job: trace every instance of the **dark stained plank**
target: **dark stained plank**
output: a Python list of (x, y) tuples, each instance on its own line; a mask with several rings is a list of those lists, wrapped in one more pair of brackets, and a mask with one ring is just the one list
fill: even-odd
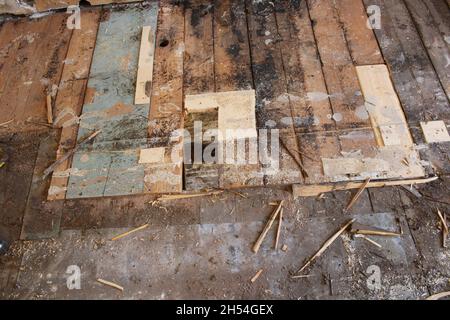
[[(302, 161), (298, 152), (299, 148), (297, 140), (292, 108), (305, 109), (304, 105), (298, 105), (299, 99), (295, 99), (294, 95), (303, 93), (294, 92), (294, 85), (288, 85), (287, 70), (292, 64), (298, 64), (297, 55), (284, 55), (290, 45), (289, 40), (289, 30), (284, 26), (284, 31), (279, 32), (274, 6), (268, 1), (253, 2), (247, 0), (248, 17), (252, 62), (256, 93), (258, 121), (257, 127), (272, 130), (279, 130), (281, 143), (279, 153), (279, 167), (275, 172), (266, 174), (265, 183), (269, 185), (276, 185), (303, 182), (303, 175), (298, 163)], [(287, 91), (289, 86), (293, 92)], [(297, 78), (291, 82), (299, 81)]]
[(448, 97), (450, 98), (450, 21), (450, 11), (445, 3), (441, 0), (435, 1), (405, 0), (405, 3), (415, 23), (432, 62), (435, 70)]
[[(3, 39), (7, 41), (2, 45), (0, 57), (1, 61), (0, 92), (0, 103), (2, 111), (0, 115), (0, 124), (13, 119), (13, 123), (9, 125), (7, 130), (21, 130), (18, 128), (22, 123), (22, 127), (27, 117), (23, 114), (19, 114), (15, 112), (24, 105), (32, 91), (36, 91), (40, 94), (44, 89), (39, 79), (35, 79), (35, 68), (44, 64), (41, 60), (46, 58), (48, 54), (42, 56), (34, 54), (48, 43), (47, 32), (51, 24), (52, 18), (51, 18), (28, 21), (21, 20), (14, 22), (8, 22), (3, 25), (2, 29), (5, 34)], [(26, 125), (26, 129), (37, 128), (32, 125)], [(47, 109), (37, 110), (42, 112), (43, 116)], [(57, 31), (52, 34), (58, 36)], [(45, 52), (41, 51), (41, 55)]]
[(242, 1), (224, 0), (226, 1), (216, 0), (214, 3), (214, 46), (215, 78), (216, 88), (217, 92), (221, 92), (239, 90), (247, 90), (253, 88), (253, 84), (250, 59), (250, 53), (247, 30), (247, 22), (245, 14), (245, 6)]
[(362, 0), (339, 0), (334, 2), (339, 18), (340, 23), (342, 26), (347, 44), (353, 61), (357, 65), (362, 65), (383, 64), (384, 61), (374, 34), (372, 30), (367, 27), (368, 17), (363, 4)]
[(442, 88), (428, 56), (406, 6), (402, 1), (385, 0), (365, 1), (366, 6), (377, 5), (381, 7), (381, 16), (383, 28), (375, 31), (385, 59), (391, 72), (394, 83), (408, 120), (416, 125), (418, 121), (441, 120), (450, 119), (450, 109), (448, 100)]
[(307, 0), (308, 6), (313, 25), (314, 32), (322, 63), (329, 96), (334, 114), (334, 118), (338, 129), (342, 128), (344, 129), (360, 127), (370, 127), (370, 120), (359, 117), (357, 111), (364, 103), (356, 73), (348, 47), (343, 29), (340, 23), (338, 13), (333, 4), (333, 1), (321, 1)]
[[(250, 50), (245, 3), (243, 1), (227, 0), (223, 1), (217, 0), (214, 3), (214, 52), (215, 74), (215, 84), (217, 92), (237, 91), (253, 89), (253, 81)], [(248, 164), (244, 165), (224, 164), (219, 169), (219, 186), (222, 188), (246, 186), (259, 186), (263, 184), (262, 176), (259, 172), (260, 168), (259, 165)]]
[[(185, 46), (184, 71), (184, 89), (185, 95), (192, 95), (206, 93), (215, 91), (214, 58), (214, 33), (213, 28), (214, 6), (213, 1), (192, 1), (185, 11)], [(201, 190), (219, 187), (219, 164), (189, 164), (185, 162), (184, 167), (185, 190)], [(208, 129), (218, 129), (218, 116), (217, 112), (207, 112), (205, 113), (195, 113), (186, 115), (184, 124), (185, 128), (191, 135), (192, 140), (194, 137), (194, 121), (201, 121), (203, 130), (203, 134)], [(185, 141), (185, 148), (195, 149), (191, 144), (193, 141)]]
[(183, 167), (182, 160), (183, 153), (177, 151), (180, 159), (169, 159), (175, 147), (181, 149), (183, 142), (182, 137), (175, 138), (176, 141), (169, 141), (171, 134), (183, 128), (183, 81), (185, 41), (185, 28), (184, 7), (179, 4), (172, 4), (172, 1), (165, 0), (160, 2), (156, 42), (154, 73), (154, 79), (151, 100), (148, 127), (148, 136), (150, 147), (166, 147), (167, 162), (156, 166), (144, 165), (145, 175), (145, 191), (153, 193), (182, 192), (182, 181)]

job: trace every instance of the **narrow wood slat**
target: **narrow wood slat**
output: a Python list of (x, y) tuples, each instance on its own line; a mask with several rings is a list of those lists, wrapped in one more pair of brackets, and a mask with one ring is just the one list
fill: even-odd
[[(74, 121), (81, 113), (85, 95), (86, 85), (95, 45), (101, 12), (101, 9), (93, 9), (82, 13), (81, 17), (81, 21), (83, 28), (79, 30), (74, 30), (69, 46), (59, 87), (55, 102), (55, 119), (60, 121), (54, 124), (62, 128), (57, 155), (57, 160), (66, 152), (75, 147), (77, 139), (78, 123)], [(59, 166), (53, 173), (47, 200), (60, 200), (65, 198), (69, 176), (67, 171), (71, 166), (72, 159), (70, 158)]]

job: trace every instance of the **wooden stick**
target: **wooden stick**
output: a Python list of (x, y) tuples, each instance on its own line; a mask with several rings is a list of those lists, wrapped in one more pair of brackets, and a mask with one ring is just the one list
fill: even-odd
[(445, 297), (450, 296), (450, 291), (446, 291), (448, 292), (443, 292), (436, 294), (429, 296), (431, 297), (426, 298), (426, 300), (438, 300)]
[(47, 104), (47, 119), (49, 124), (53, 124), (53, 115), (52, 102), (52, 98), (51, 94), (47, 94), (47, 101), (46, 106)]
[(277, 231), (275, 243), (275, 250), (277, 250), (280, 237), (281, 231), (281, 227), (283, 219), (283, 208), (282, 208), (279, 214), (279, 219)]
[(42, 179), (43, 180), (56, 169), (59, 165), (63, 163), (75, 153), (80, 147), (82, 145), (90, 141), (96, 137), (101, 131), (102, 130), (97, 130), (99, 131), (96, 131), (87, 138), (81, 142), (71, 150), (62, 156), (55, 162), (44, 171)]
[(259, 278), (263, 271), (263, 269), (259, 270), (251, 280), (252, 284), (253, 283)]
[(254, 245), (252, 249), (254, 253), (257, 253), (258, 252), (261, 245), (266, 236), (274, 221), (278, 215), (281, 210), (283, 202), (284, 201), (281, 201), (276, 210), (275, 210), (270, 218), (266, 224), (262, 232), (257, 240)]
[(354, 237), (361, 238), (378, 247), (378, 248), (382, 248), (382, 246), (380, 244), (369, 238), (364, 235), (360, 234), (356, 234), (358, 235), (354, 235), (356, 236)]
[(309, 177), (308, 173), (306, 169), (302, 163), (295, 157), (291, 151), (286, 145), (281, 137), (280, 136), (280, 140), (281, 144), (284, 148), (289, 154), (293, 159), (299, 167), (301, 170), (301, 171), (306, 178)]
[(168, 201), (173, 200), (186, 199), (200, 197), (208, 196), (213, 195), (218, 195), (224, 192), (222, 191), (216, 191), (212, 192), (203, 193), (189, 194), (184, 194), (168, 195), (164, 195), (157, 199), (159, 201)]
[(354, 196), (345, 209), (345, 212), (348, 212), (351, 208), (356, 202), (367, 187), (369, 184), (371, 180), (369, 177), (360, 188), (356, 194)]
[(119, 235), (113, 238), (112, 237), (112, 241), (115, 241), (122, 238), (127, 236), (131, 234), (144, 229), (148, 227), (149, 225), (150, 224), (146, 224), (142, 226), (129, 231)]
[(348, 222), (335, 233), (332, 237), (328, 239), (320, 249), (311, 257), (297, 273), (301, 273), (303, 271), (316, 259), (321, 256), (326, 249), (347, 229), (355, 220), (356, 219), (353, 219)]
[[(293, 194), (294, 198), (303, 197), (316, 197), (323, 193), (331, 192), (336, 191), (340, 191), (354, 189), (359, 189), (365, 182), (343, 182), (339, 183), (317, 185), (307, 185), (293, 184)], [(373, 181), (368, 184), (367, 188), (377, 188), (391, 186), (424, 184), (438, 180), (439, 178), (438, 176), (424, 179), (400, 180), (380, 181)]]
[(391, 237), (397, 237), (401, 236), (401, 234), (393, 232), (388, 231), (374, 230), (370, 230), (358, 229), (352, 232), (355, 234), (364, 235), (380, 236)]
[(14, 121), (13, 120), (13, 119), (10, 120), (0, 124), (0, 126), (5, 126)]
[(100, 279), (97, 279), (98, 282), (108, 286), (112, 287), (121, 291), (125, 290), (124, 289), (123, 287), (116, 284), (112, 282), (104, 280), (99, 278)]
[(437, 213), (441, 221), (442, 227), (442, 244), (444, 248), (447, 248), (446, 241), (449, 231), (445, 216), (445, 213), (444, 215), (441, 213), (439, 209), (437, 209)]

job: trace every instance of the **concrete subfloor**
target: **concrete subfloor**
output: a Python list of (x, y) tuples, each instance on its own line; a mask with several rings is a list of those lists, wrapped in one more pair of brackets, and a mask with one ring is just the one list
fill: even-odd
[[(4, 299), (423, 299), (431, 294), (450, 290), (450, 248), (443, 249), (437, 208), (446, 213), (450, 213), (450, 176), (417, 188), (423, 196), (418, 198), (402, 187), (371, 189), (365, 192), (348, 214), (342, 211), (355, 191), (328, 193), (322, 198), (304, 198), (293, 200), (289, 190), (261, 188), (228, 192), (211, 197), (155, 203), (153, 196), (142, 196), (45, 202), (46, 183), (35, 178), (52, 160), (55, 137), (50, 131), (30, 134), (15, 134), (0, 138), (0, 147), (11, 151), (7, 166), (0, 169), (0, 225), (13, 241), (9, 252), (0, 258), (0, 297)], [(377, 247), (365, 240), (344, 234), (304, 273), (308, 277), (293, 279), (293, 275), (324, 242), (352, 217), (362, 224), (404, 233), (400, 238), (371, 237), (383, 247)], [(257, 255), (250, 250), (274, 208), (270, 202), (285, 199), (284, 219), (281, 230), (280, 246), (287, 245), (287, 251), (274, 250), (276, 223), (271, 230)], [(67, 288), (68, 268), (74, 265), (81, 269), (80, 290)], [(370, 266), (380, 267), (381, 288), (373, 291), (368, 283), (373, 278), (366, 272)], [(114, 236), (146, 223), (150, 224), (148, 228), (116, 241), (111, 240)], [(98, 277), (113, 282), (124, 288), (123, 292), (97, 282)], [(261, 269), (263, 274), (253, 283), (249, 280)]]

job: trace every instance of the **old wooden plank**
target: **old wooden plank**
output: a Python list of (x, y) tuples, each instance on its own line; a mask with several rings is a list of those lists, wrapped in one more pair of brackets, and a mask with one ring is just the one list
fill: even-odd
[[(213, 28), (214, 6), (213, 1), (193, 1), (190, 6), (186, 8), (185, 17), (185, 43), (186, 49), (184, 63), (184, 91), (186, 96), (214, 92), (215, 90), (214, 63), (214, 47)], [(199, 190), (219, 187), (219, 164), (201, 164), (185, 163), (184, 170), (185, 186), (186, 190)], [(191, 134), (191, 138), (194, 139), (194, 121), (201, 121), (204, 135), (207, 129), (218, 129), (218, 114), (217, 110), (206, 110), (208, 111), (192, 114), (187, 114), (185, 121), (185, 129)], [(189, 148), (194, 151), (196, 147), (191, 145), (192, 142), (185, 141), (185, 150)], [(186, 112), (190, 111), (185, 104)]]
[[(275, 156), (280, 158), (279, 167), (274, 170), (266, 170), (265, 184), (274, 185), (303, 182), (303, 174), (299, 166), (302, 162), (301, 155), (291, 149), (300, 150), (297, 140), (292, 108), (303, 108), (288, 90), (287, 68), (290, 61), (298, 58), (297, 56), (284, 54), (289, 46), (289, 28), (285, 25), (280, 27), (285, 30), (280, 33), (274, 6), (268, 1), (255, 2), (247, 0), (250, 42), (257, 103), (257, 109), (259, 120), (258, 127), (271, 130), (279, 130), (279, 134), (284, 146), (280, 146), (279, 150), (272, 150)], [(295, 106), (291, 106), (294, 100)], [(282, 36), (286, 36), (286, 41)]]
[[(374, 30), (388, 66), (397, 92), (416, 144), (426, 143), (418, 122), (438, 120), (450, 121), (450, 105), (446, 94), (441, 85), (418, 32), (404, 2), (388, 0), (380, 0), (370, 1), (364, 0), (365, 6), (378, 5), (381, 10), (381, 16), (382, 28)], [(449, 172), (450, 168), (446, 159), (450, 145), (444, 144), (440, 145), (431, 145), (419, 152), (424, 160), (429, 161), (436, 170), (443, 173)]]
[(337, 11), (332, 1), (311, 1), (307, 1), (310, 14), (313, 24), (314, 33), (316, 38), (320, 56), (322, 62), (328, 93), (322, 93), (329, 96), (334, 114), (334, 119), (338, 128), (370, 127), (369, 119), (361, 118), (357, 111), (364, 103), (352, 60), (345, 37), (344, 31), (340, 23)]
[[(25, 104), (27, 99), (31, 92), (37, 90), (42, 93), (42, 121), (45, 121), (45, 97), (42, 85), (39, 81), (39, 79), (35, 79), (33, 67), (37, 64), (42, 64), (41, 60), (46, 58), (34, 54), (38, 49), (48, 44), (46, 34), (46, 30), (48, 30), (51, 20), (47, 19), (41, 19), (30, 21), (22, 21), (14, 23), (7, 22), (3, 27), (5, 34), (3, 39), (7, 40), (1, 50), (2, 63), (0, 81), (0, 102), (3, 111), (0, 116), (1, 123), (11, 120), (15, 120), (13, 124), (8, 125), (8, 130), (18, 130), (19, 122), (24, 123), (26, 119), (25, 114), (16, 114), (16, 109), (19, 109), (21, 105)], [(38, 81), (37, 85), (33, 81)]]
[(362, 0), (340, 0), (334, 2), (339, 18), (340, 23), (343, 29), (345, 37), (353, 62), (357, 65), (384, 64), (384, 61), (374, 34), (372, 30), (367, 27), (368, 17), (363, 4)]
[(306, 2), (288, 1), (276, 2), (278, 31), (283, 40), (281, 49), (284, 60), (287, 79), (289, 96), (292, 108), (292, 115), (294, 119), (295, 128), (297, 132), (312, 131), (318, 131), (335, 129), (335, 122), (329, 115), (333, 113), (331, 107), (329, 99), (327, 94), (317, 94), (327, 92), (326, 86), (317, 47), (316, 45), (308, 9)]
[(96, 137), (94, 142), (84, 147), (74, 155), (70, 175), (66, 198), (97, 197), (109, 195), (131, 194), (144, 192), (143, 182), (144, 178), (143, 166), (138, 164), (138, 151), (142, 146), (146, 146), (147, 136), (147, 128), (149, 109), (149, 105), (134, 105), (134, 94), (140, 44), (139, 40), (143, 26), (152, 26), (152, 30), (156, 30), (157, 3), (153, 3), (146, 7), (136, 6), (125, 11), (110, 9), (104, 14), (105, 18), (100, 23), (78, 134), (78, 139), (88, 136), (95, 130), (101, 129), (101, 133)]
[(42, 39), (42, 43), (33, 54), (38, 60), (33, 61), (31, 80), (33, 83), (30, 88), (25, 103), (20, 103), (15, 110), (15, 119), (31, 119), (38, 122), (46, 122), (46, 99), (47, 93), (51, 92), (51, 86), (56, 85), (60, 82), (63, 66), (63, 61), (66, 56), (72, 31), (67, 28), (66, 23), (67, 15), (63, 13), (57, 13), (48, 17), (49, 23)]
[(419, 32), (422, 40), (428, 52), (437, 74), (448, 97), (450, 98), (450, 45), (449, 41), (450, 33), (450, 27), (448, 23), (450, 20), (450, 9), (441, 1), (431, 1), (405, 0), (406, 5), (413, 18)]
[[(55, 126), (62, 127), (59, 147), (57, 153), (57, 159), (63, 155), (67, 150), (74, 148), (77, 139), (78, 123), (78, 118), (81, 113), (84, 100), (86, 85), (96, 40), (101, 10), (98, 8), (83, 12), (81, 16), (82, 29), (74, 30), (69, 46), (68, 52), (65, 61), (64, 67), (55, 102)], [(49, 191), (48, 200), (53, 200), (64, 199), (65, 197), (69, 176), (66, 171), (71, 167), (71, 158), (59, 166), (53, 173)]]
[[(244, 1), (236, 1), (230, 0), (222, 1), (216, 0), (214, 3), (214, 63), (216, 92), (239, 91), (253, 89), (253, 82), (250, 49), (247, 26), (246, 7)], [(247, 185), (262, 185), (263, 181), (262, 176), (258, 174), (259, 168), (259, 164), (225, 164), (219, 168), (219, 184), (220, 188), (237, 187)], [(249, 155), (246, 151), (245, 157), (249, 160)]]
[(148, 136), (150, 143), (150, 147), (167, 147), (165, 163), (144, 165), (145, 173), (145, 191), (152, 193), (180, 192), (182, 188), (183, 154), (182, 148), (183, 142), (183, 136), (175, 133), (183, 127), (183, 72), (185, 45), (185, 29), (184, 8), (169, 1), (161, 1), (158, 19), (158, 31), (156, 39), (154, 78), (148, 126)]
[(215, 78), (216, 90), (219, 92), (239, 90), (247, 90), (253, 88), (253, 83), (250, 59), (250, 50), (248, 41), (247, 26), (244, 3), (241, 1), (223, 0), (214, 0), (214, 52)]

